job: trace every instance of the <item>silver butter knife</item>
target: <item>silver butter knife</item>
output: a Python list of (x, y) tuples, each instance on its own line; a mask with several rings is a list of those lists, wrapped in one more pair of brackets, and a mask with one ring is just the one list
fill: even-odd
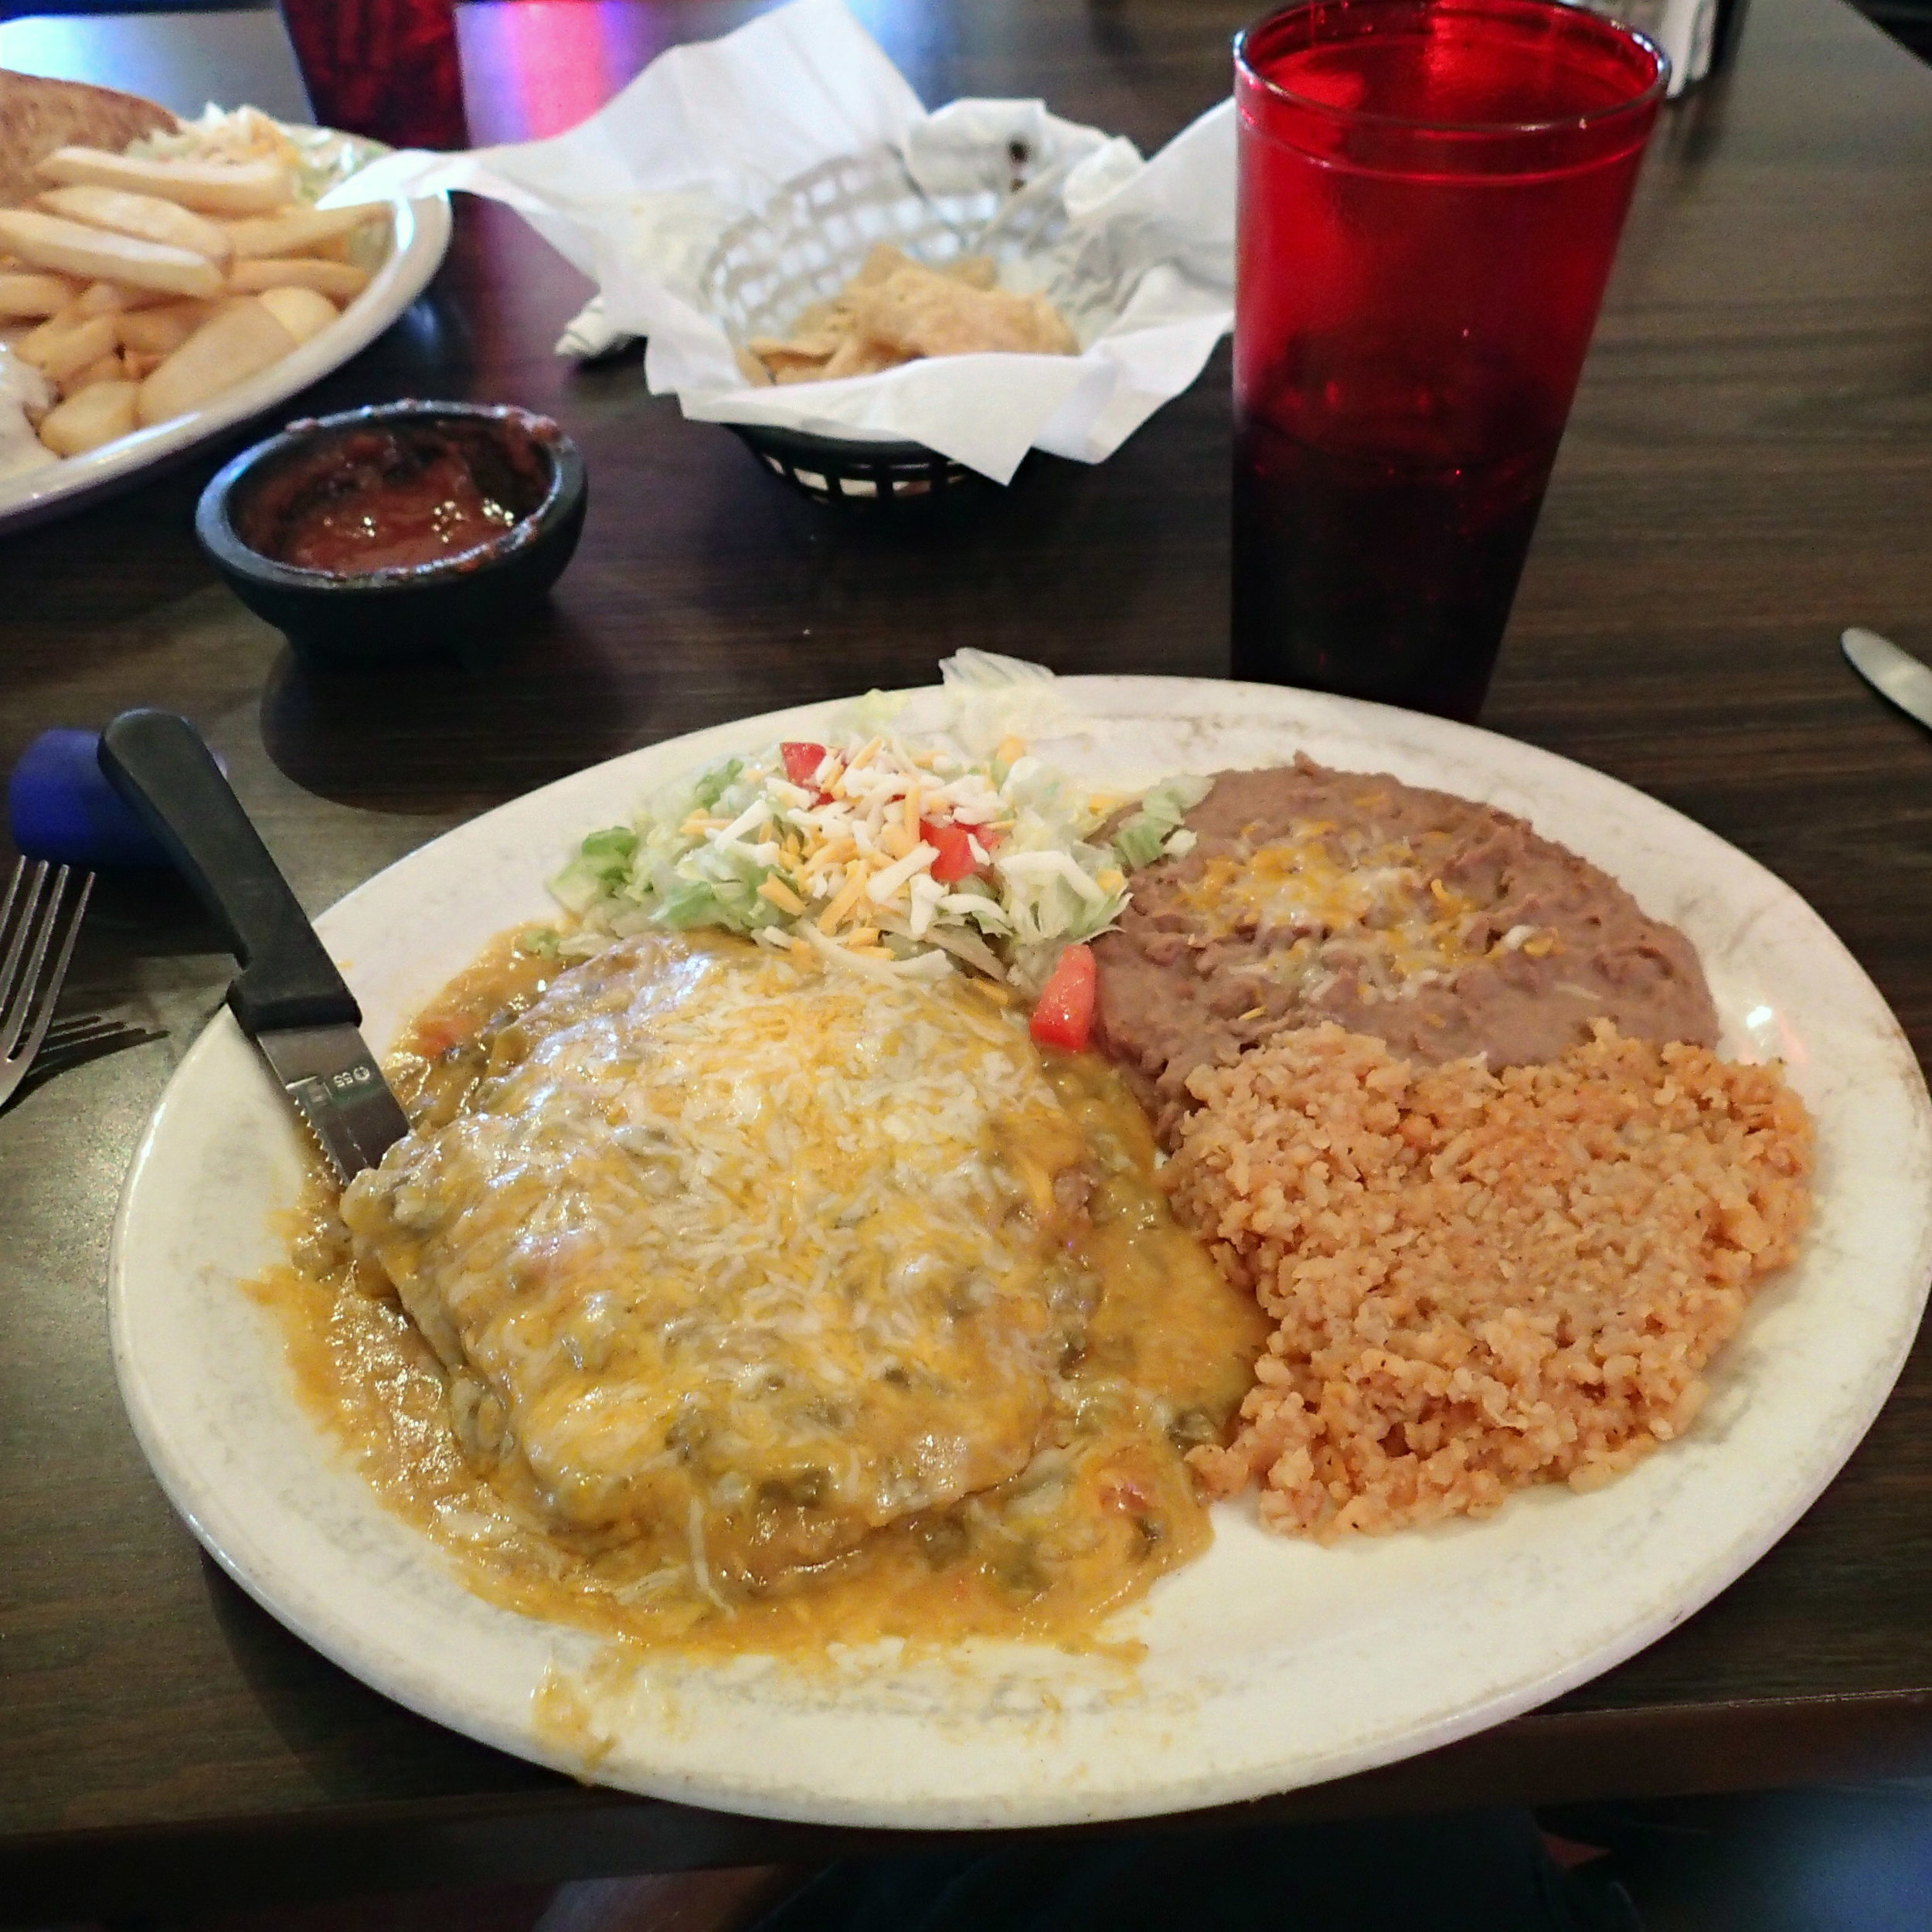
[(119, 715), (102, 732), (99, 756), (102, 772), (155, 835), (226, 933), (243, 970), (230, 986), (227, 1002), (245, 1032), (253, 1040), (343, 1183), (379, 1162), (386, 1148), (407, 1131), (407, 1120), (359, 1032), (360, 1009), (206, 745), (187, 720), (169, 713), (138, 709)]
[(1877, 691), (1920, 723), (1932, 729), (1932, 668), (1878, 633), (1853, 627), (1842, 633), (1842, 648), (1849, 662)]

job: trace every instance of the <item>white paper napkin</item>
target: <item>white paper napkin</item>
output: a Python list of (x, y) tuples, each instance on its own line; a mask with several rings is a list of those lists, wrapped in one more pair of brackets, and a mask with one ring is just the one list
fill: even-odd
[[(1090, 463), (1109, 456), (1154, 410), (1193, 381), (1232, 318), (1234, 130), (1229, 104), (1207, 113), (1148, 162), (1126, 140), (1055, 117), (1039, 101), (961, 100), (930, 114), (841, 0), (795, 0), (718, 40), (668, 50), (590, 120), (552, 140), (448, 155), (408, 151), (383, 158), (325, 199), (325, 207), (460, 189), (506, 202), (597, 284), (598, 295), (559, 342), (562, 353), (594, 354), (628, 335), (648, 337), (645, 375), (653, 393), (675, 393), (688, 417), (918, 442), (1004, 483), (1031, 447)], [(727, 228), (765, 207), (787, 182), (838, 158), (894, 149), (923, 192), (939, 198), (986, 179), (989, 157), (1005, 157), (1017, 141), (1028, 157), (1033, 192), (1058, 195), (1069, 219), (1053, 240), (1002, 270), (1009, 284), (1048, 291), (1066, 313), (1084, 347), (1078, 357), (988, 354), (918, 360), (878, 375), (776, 388), (746, 386), (726, 327), (700, 289), (701, 278)]]

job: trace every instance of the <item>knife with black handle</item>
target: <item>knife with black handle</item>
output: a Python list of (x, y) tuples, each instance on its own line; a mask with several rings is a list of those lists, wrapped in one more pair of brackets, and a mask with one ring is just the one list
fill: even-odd
[(151, 831), (226, 934), (243, 969), (229, 988), (228, 1003), (243, 1030), (255, 1042), (343, 1182), (379, 1162), (385, 1150), (407, 1131), (407, 1121), (359, 1032), (360, 1009), (212, 755), (191, 724), (173, 713), (142, 709), (120, 714), (102, 732), (98, 758), (104, 775)]

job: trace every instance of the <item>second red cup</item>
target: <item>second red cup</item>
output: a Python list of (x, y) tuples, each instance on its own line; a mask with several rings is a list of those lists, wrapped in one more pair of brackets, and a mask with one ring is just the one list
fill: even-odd
[(459, 149), (468, 145), (454, 0), (280, 0), (281, 10), (316, 121), (319, 125), (372, 138), (392, 147)]
[(1575, 6), (1541, 0), (1311, 0), (1251, 28), (1236, 43), (1239, 171), (1235, 381), (1233, 675), (1324, 689), (1472, 719), (1481, 706), (1611, 266), (1639, 162), (1668, 76), (1664, 55), (1645, 37)]

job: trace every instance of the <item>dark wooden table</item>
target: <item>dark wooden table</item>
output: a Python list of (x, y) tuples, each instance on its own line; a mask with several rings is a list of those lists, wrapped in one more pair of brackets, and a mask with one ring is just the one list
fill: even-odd
[[(941, 655), (970, 643), (1078, 670), (1219, 674), (1226, 668), (1227, 360), (1097, 470), (1037, 458), (975, 519), (913, 529), (828, 515), (784, 492), (728, 435), (646, 395), (634, 361), (580, 371), (550, 353), (583, 287), (511, 214), (464, 205), (451, 261), (425, 301), (311, 399), (329, 406), (412, 393), (510, 399), (555, 413), (583, 447), (594, 482), (587, 536), (547, 616), (500, 672), (313, 679), (216, 583), (190, 539), (190, 511), (212, 457), (58, 526), (0, 543), (0, 764), (50, 723), (93, 725), (133, 703), (169, 705), (201, 723), (305, 903), (318, 910), (397, 856), (488, 805), (633, 745), (781, 703), (930, 679)], [(1768, 864), (1818, 906), (1875, 978), (1925, 1056), (1932, 1048), (1932, 737), (1880, 704), (1840, 664), (1836, 632), (1855, 621), (1932, 651), (1932, 76), (1836, 0), (1754, 0), (1734, 70), (1665, 115), (1542, 522), (1485, 722), (1611, 773), (1675, 804)], [(408, 1716), (289, 1637), (204, 1559), (149, 1477), (121, 1414), (108, 1353), (102, 1285), (115, 1192), (147, 1113), (221, 993), (230, 967), (177, 890), (104, 885), (69, 1000), (145, 1021), (166, 1038), (61, 1074), (0, 1117), (0, 1918), (63, 1917), (141, 1903), (823, 1856), (843, 1839), (584, 1790)], [(1815, 1509), (1750, 1574), (1664, 1641), (1550, 1708), (1433, 1756), (1278, 1801), (1284, 1815), (1729, 1789), (1932, 1767), (1932, 1351), (1922, 1345), (1867, 1441)], [(875, 0), (861, 9), (929, 101), (966, 93), (1032, 94), (1153, 148), (1225, 91), (1240, 0)], [(479, 141), (565, 125), (668, 43), (722, 32), (753, 9), (707, 0), (471, 9), (464, 39)]]

